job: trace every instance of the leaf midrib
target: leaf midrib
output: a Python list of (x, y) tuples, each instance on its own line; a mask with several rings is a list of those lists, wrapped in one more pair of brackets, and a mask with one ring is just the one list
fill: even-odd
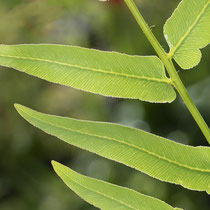
[(128, 204), (116, 199), (112, 197), (97, 191), (98, 190), (94, 190), (85, 186), (74, 180), (67, 174), (61, 169), (56, 169), (58, 170), (62, 171), (60, 172), (62, 173), (66, 176), (71, 179), (72, 182), (74, 182), (80, 186), (86, 189), (95, 193), (99, 193), (98, 194), (103, 196), (107, 198), (115, 201), (121, 204), (123, 204), (123, 205), (128, 207), (132, 209), (138, 210), (138, 209), (133, 207)]
[(129, 78), (140, 79), (145, 80), (152, 81), (169, 84), (173, 84), (172, 83), (171, 79), (168, 78), (164, 79), (152, 78), (143, 76), (135, 75), (131, 75), (123, 73), (113, 72), (100, 69), (93, 68), (87, 67), (85, 67), (77, 65), (66, 63), (56, 61), (47, 59), (43, 59), (39, 58), (31, 57), (18, 56), (6, 55), (0, 54), (0, 57), (13, 58), (17, 59), (30, 60), (36, 61), (43, 62), (51, 63), (59, 65), (73, 67), (78, 68), (95, 72), (100, 73), (101, 73), (118, 76)]
[(204, 6), (201, 11), (198, 15), (195, 20), (183, 36), (176, 45), (177, 46), (174, 46), (171, 50), (168, 55), (169, 58), (173, 57), (176, 52), (188, 36), (191, 32), (200, 19), (201, 17), (204, 13), (206, 9), (207, 9), (210, 2), (210, 0), (204, 5)]
[[(128, 147), (132, 147), (136, 149), (144, 152), (148, 154), (158, 158), (160, 159), (176, 165), (180, 167), (181, 167), (194, 171), (196, 171), (204, 173), (210, 173), (210, 170), (208, 169), (202, 169), (189, 166), (185, 165), (181, 163), (179, 163), (173, 160), (165, 158), (165, 157), (158, 155), (150, 151), (139, 147), (122, 141), (118, 139), (105, 136), (102, 136), (85, 132), (80, 131), (68, 128), (61, 126), (60, 126), (47, 122), (27, 113), (20, 108), (22, 111), (22, 112), (31, 117), (39, 121), (50, 125), (53, 126), (64, 129), (69, 130), (73, 132), (78, 133), (85, 135), (88, 135), (94, 137), (106, 139), (113, 141), (115, 141), (121, 144), (127, 145)], [(51, 135), (53, 134), (48, 133)]]

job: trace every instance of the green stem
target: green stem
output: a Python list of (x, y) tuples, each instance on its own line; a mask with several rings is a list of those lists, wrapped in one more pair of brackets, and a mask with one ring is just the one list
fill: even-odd
[(176, 88), (190, 112), (193, 117), (197, 123), (208, 142), (210, 145), (210, 130), (197, 108), (193, 102), (189, 94), (181, 80), (174, 66), (172, 61), (162, 47), (152, 32), (142, 16), (138, 9), (133, 0), (124, 0), (134, 17), (141, 28), (143, 32), (153, 47), (160, 58), (164, 64), (167, 70), (175, 88)]

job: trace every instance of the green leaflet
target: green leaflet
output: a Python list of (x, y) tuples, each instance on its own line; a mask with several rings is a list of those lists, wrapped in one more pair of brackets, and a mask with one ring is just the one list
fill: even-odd
[(171, 102), (176, 98), (176, 94), (171, 84), (171, 80), (166, 77), (164, 67), (160, 59), (154, 56), (143, 57), (139, 56), (133, 56), (112, 52), (105, 52), (70, 46), (52, 45), (18, 45), (14, 46), (0, 45), (0, 65), (10, 67), (52, 82), (70, 86), (87, 91), (113, 97), (140, 99), (140, 100), (152, 102)]
[(164, 34), (167, 41), (170, 47), (169, 57), (173, 57), (180, 66), (184, 69), (188, 69), (193, 67), (197, 65), (200, 61), (202, 55), (200, 49), (206, 47), (210, 42), (210, 0), (183, 0), (173, 14), (171, 18), (169, 18), (164, 27)]
[(101, 208), (99, 209), (109, 210), (113, 209), (117, 210), (121, 210), (125, 209), (126, 210), (130, 209), (135, 210), (171, 210), (175, 209), (162, 201), (146, 195), (137, 192), (133, 190), (115, 185), (95, 179), (84, 176), (66, 167), (65, 166), (54, 161), (51, 162), (56, 172), (68, 187), (70, 188), (82, 198), (96, 207)]
[(14, 105), (20, 114), (20, 115), (33, 125), (41, 129), (47, 133), (57, 137), (68, 143), (92, 152), (115, 161), (119, 162), (148, 174), (151, 176), (161, 180), (181, 185), (189, 189), (203, 191), (207, 191), (210, 195), (210, 147), (195, 147), (179, 144), (146, 132), (139, 130), (114, 124), (76, 120), (74, 119), (48, 115), (37, 112), (20, 105)]

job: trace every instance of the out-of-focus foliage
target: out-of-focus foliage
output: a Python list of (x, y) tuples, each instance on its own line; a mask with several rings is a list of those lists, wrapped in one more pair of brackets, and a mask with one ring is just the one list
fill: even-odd
[[(20, 103), (43, 112), (83, 119), (115, 122), (143, 129), (174, 140), (180, 140), (184, 143), (192, 145), (202, 145), (205, 141), (203, 136), (182, 102), (179, 98), (172, 104), (151, 104), (134, 100), (118, 100), (82, 92), (71, 88), (53, 84), (13, 71), (6, 71), (1, 67), (0, 72), (0, 201), (0, 210), (41, 210), (94, 209), (90, 205), (83, 202), (60, 181), (54, 173), (50, 165), (50, 160), (54, 159), (69, 166), (78, 172), (116, 184), (133, 188), (138, 191), (161, 199), (172, 205), (189, 210), (209, 210), (209, 198), (206, 193), (194, 192), (155, 180), (144, 174), (67, 145), (51, 137), (32, 127), (19, 117), (13, 107), (13, 103)], [(0, 0), (0, 42), (5, 44), (34, 43), (45, 43), (68, 44), (105, 50), (110, 50), (140, 55), (155, 54), (153, 50), (139, 29), (126, 7), (119, 3), (102, 3), (96, 0)], [(210, 123), (209, 95), (210, 87), (210, 75), (209, 68), (210, 62), (208, 58), (209, 48), (202, 50), (203, 58), (199, 66), (190, 71), (179, 71), (180, 75), (187, 86), (198, 107), (208, 124)], [(163, 25), (180, 0), (136, 0), (145, 18), (164, 47), (168, 50), (163, 35)]]

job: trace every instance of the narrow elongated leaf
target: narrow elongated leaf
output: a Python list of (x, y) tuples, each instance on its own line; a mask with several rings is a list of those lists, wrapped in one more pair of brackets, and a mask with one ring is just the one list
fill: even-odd
[(197, 65), (200, 61), (201, 57), (201, 53), (199, 49), (203, 48), (210, 43), (210, 0), (183, 0), (173, 14), (171, 18), (169, 18), (164, 27), (164, 34), (167, 41), (170, 47), (170, 51), (169, 56), (174, 58), (179, 65), (184, 69), (188, 69), (193, 67)]
[(20, 45), (12, 46), (0, 45), (0, 65), (7, 66), (41, 78), (49, 81), (96, 93), (108, 96), (139, 99), (152, 102), (170, 102), (174, 100), (176, 96), (175, 92), (171, 84), (171, 80), (166, 77), (164, 67), (161, 61), (157, 57), (153, 56), (147, 57), (133, 56), (112, 52), (105, 52), (70, 46), (50, 45)]
[(108, 210), (113, 209), (118, 210), (126, 210), (130, 209), (139, 210), (171, 210), (176, 209), (161, 201), (149, 196), (144, 195), (133, 190), (115, 185), (95, 179), (88, 177), (82, 175), (66, 167), (65, 166), (54, 161), (51, 162), (56, 172), (64, 182), (65, 184), (82, 198), (91, 204), (101, 209)]
[(210, 147), (195, 147), (179, 144), (146, 132), (139, 130), (115, 124), (104, 123), (84, 121), (43, 114), (20, 105), (16, 105), (16, 108), (23, 118), (24, 118), (33, 125), (41, 129), (47, 133), (57, 137), (68, 143), (92, 152), (115, 161), (119, 162), (148, 174), (158, 179), (169, 182), (179, 184), (185, 187), (193, 190), (206, 191), (210, 194)]

